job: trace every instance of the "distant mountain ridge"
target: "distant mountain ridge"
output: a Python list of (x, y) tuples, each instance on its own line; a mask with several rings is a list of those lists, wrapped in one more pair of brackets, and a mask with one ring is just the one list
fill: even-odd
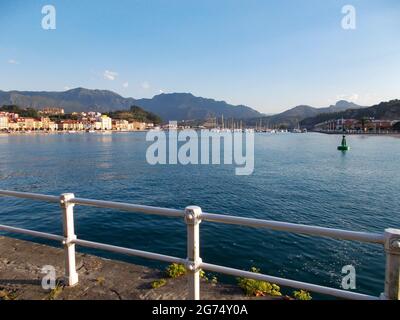
[(222, 115), (226, 118), (244, 119), (251, 118), (255, 116), (262, 116), (262, 114), (255, 110), (247, 106), (241, 105), (231, 105), (223, 101), (217, 101), (212, 99), (197, 97), (190, 93), (172, 93), (170, 94), (162, 94), (155, 96), (151, 99), (140, 99), (136, 101), (137, 104), (150, 111), (159, 115), (164, 119), (173, 120), (181, 120), (204, 119), (212, 117), (221, 117)]
[(47, 107), (57, 107), (62, 108), (68, 113), (72, 112), (89, 111), (107, 112), (112, 111), (129, 109), (133, 104), (141, 107), (160, 116), (164, 121), (175, 120), (206, 119), (210, 117), (221, 117), (222, 115), (238, 119), (244, 119), (262, 116), (262, 114), (252, 108), (242, 105), (237, 106), (228, 104), (224, 101), (218, 101), (195, 96), (190, 93), (173, 93), (157, 95), (150, 99), (143, 99), (125, 98), (114, 92), (106, 90), (94, 90), (82, 88), (77, 88), (62, 92), (50, 92), (42, 91), (38, 92), (30, 91), (0, 91), (0, 105), (14, 104), (22, 107), (40, 109)]
[(242, 119), (249, 125), (258, 124), (261, 118), (264, 126), (270, 126), (283, 125), (289, 127), (296, 127), (302, 120), (323, 114), (339, 112), (347, 110), (365, 108), (354, 103), (342, 100), (331, 106), (322, 108), (317, 108), (307, 105), (300, 105), (281, 113), (267, 116), (247, 106), (241, 105), (232, 105), (225, 102), (195, 96), (190, 93), (165, 93), (157, 95), (150, 99), (146, 98), (142, 99), (125, 98), (114, 92), (107, 90), (96, 90), (81, 88), (76, 88), (62, 92), (40, 91), (0, 91), (0, 106), (14, 104), (22, 107), (40, 109), (47, 107), (56, 107), (63, 108), (66, 113), (84, 111), (113, 112), (119, 110), (129, 110), (131, 106), (136, 105), (161, 117), (164, 122), (172, 120), (205, 120), (212, 117)]
[(386, 102), (382, 102), (378, 104), (373, 106), (360, 109), (356, 109), (352, 108), (344, 111), (326, 114), (321, 114), (308, 118), (302, 120), (300, 124), (304, 127), (311, 129), (317, 124), (328, 120), (344, 118), (345, 119), (355, 119), (360, 120), (363, 118), (373, 118), (379, 120), (400, 120), (400, 100), (393, 100)]
[(255, 123), (262, 121), (263, 126), (271, 126), (282, 125), (288, 127), (296, 127), (302, 120), (316, 116), (321, 114), (325, 114), (339, 112), (351, 109), (360, 109), (365, 107), (343, 100), (339, 100), (335, 105), (331, 105), (327, 107), (318, 108), (307, 105), (300, 105), (285, 111), (281, 113), (270, 116), (264, 117), (260, 119), (254, 119)]
[(82, 88), (76, 88), (64, 92), (30, 91), (10, 91), (8, 92), (0, 91), (0, 105), (13, 104), (26, 108), (28, 107), (37, 109), (41, 109), (47, 107), (57, 107), (65, 109), (65, 112), (94, 111), (104, 112), (109, 111), (113, 111), (119, 109), (129, 109), (129, 107), (135, 103), (135, 99), (129, 98), (125, 98), (111, 91), (105, 90), (93, 90)]

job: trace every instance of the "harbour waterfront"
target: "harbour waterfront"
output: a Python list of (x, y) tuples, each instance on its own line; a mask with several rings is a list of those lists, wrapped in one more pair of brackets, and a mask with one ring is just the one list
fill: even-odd
[[(336, 151), (340, 136), (313, 134), (257, 134), (255, 144), (255, 170), (252, 176), (235, 176), (233, 166), (204, 165), (190, 166), (175, 165), (153, 166), (146, 163), (145, 155), (147, 146), (144, 133), (122, 133), (109, 135), (94, 135), (0, 136), (0, 188), (54, 194), (69, 191), (75, 192), (77, 196), (137, 203), (175, 208), (182, 208), (190, 204), (202, 206), (203, 211), (350, 229), (381, 232), (386, 227), (399, 227), (398, 216), (400, 201), (396, 196), (400, 180), (398, 159), (400, 154), (399, 139), (394, 137), (352, 136), (347, 139), (353, 150), (346, 154)], [(204, 261), (240, 268), (260, 267), (263, 272), (298, 280), (339, 287), (342, 277), (341, 268), (352, 263), (357, 269), (357, 291), (377, 295), (383, 290), (384, 256), (382, 248), (378, 246), (316, 238), (246, 228), (202, 223), (202, 257)], [(79, 237), (129, 247), (185, 257), (184, 224), (173, 220), (95, 209), (76, 207), (76, 215)], [(1, 198), (0, 223), (44, 231), (59, 233), (61, 228), (58, 206), (21, 200)], [(140, 261), (153, 266), (162, 266), (148, 261)]]

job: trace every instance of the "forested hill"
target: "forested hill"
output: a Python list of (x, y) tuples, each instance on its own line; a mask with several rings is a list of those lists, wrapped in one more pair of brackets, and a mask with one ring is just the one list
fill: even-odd
[(320, 114), (316, 116), (307, 118), (301, 121), (300, 124), (303, 127), (309, 128), (313, 128), (316, 124), (333, 119), (338, 119), (342, 118), (347, 119), (356, 119), (360, 120), (364, 118), (373, 118), (379, 120), (400, 120), (400, 100), (395, 99), (387, 102), (383, 102), (373, 106), (365, 108), (359, 109), (350, 109), (345, 111), (333, 113), (325, 114)]

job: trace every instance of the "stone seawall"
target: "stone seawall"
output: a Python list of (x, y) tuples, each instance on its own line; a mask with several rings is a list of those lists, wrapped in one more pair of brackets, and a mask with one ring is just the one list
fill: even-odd
[[(64, 271), (64, 253), (63, 249), (7, 237), (0, 237), (0, 299), (42, 300), (49, 299), (71, 300), (92, 299), (112, 300), (110, 299), (131, 300), (154, 299), (160, 300), (165, 299), (187, 299), (187, 280), (185, 276), (174, 279), (168, 279), (166, 285), (155, 289), (151, 286), (152, 282), (165, 277), (162, 271), (119, 261), (105, 259), (91, 255), (77, 253), (77, 268), (79, 276), (79, 284), (72, 288), (61, 285), (52, 290), (44, 290), (41, 285), (43, 275), (40, 270), (46, 265), (51, 265), (55, 267), (57, 277), (62, 278)], [(201, 287), (201, 299), (248, 299), (238, 287), (231, 285), (215, 284), (202, 280)]]

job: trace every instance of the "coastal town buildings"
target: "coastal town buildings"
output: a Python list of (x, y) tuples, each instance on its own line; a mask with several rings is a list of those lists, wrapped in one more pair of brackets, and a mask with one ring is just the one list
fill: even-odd
[(130, 121), (122, 119), (114, 120), (107, 115), (96, 112), (83, 112), (70, 114), (69, 116), (65, 117), (63, 109), (51, 108), (46, 108), (38, 112), (41, 118), (26, 117), (22, 117), (15, 113), (4, 112), (0, 112), (0, 131), (16, 131), (20, 132), (33, 131), (61, 131), (65, 132), (78, 131), (109, 131), (113, 130), (120, 131), (140, 131), (154, 127), (154, 123), (149, 123), (134, 121)]
[(365, 118), (360, 120), (356, 119), (334, 119), (322, 122), (315, 125), (314, 128), (315, 131), (326, 132), (342, 132), (344, 131), (350, 133), (383, 133), (392, 132), (393, 128), (396, 123), (400, 122), (400, 120), (380, 120), (372, 118)]
[(84, 126), (82, 122), (75, 120), (63, 120), (58, 123), (58, 129), (62, 131), (80, 131), (84, 129)]
[(136, 131), (141, 131), (146, 130), (148, 126), (147, 125), (146, 123), (142, 122), (137, 122), (135, 121), (131, 123), (131, 130)]
[(119, 120), (113, 120), (112, 122), (112, 126), (113, 130), (120, 131), (128, 131), (129, 129), (129, 122), (127, 120), (123, 120), (117, 119)]
[(44, 130), (50, 131), (54, 131), (58, 130), (58, 124), (55, 122), (50, 120), (50, 118), (46, 117), (42, 117), (41, 120), (42, 126), (40, 127)]
[(128, 120), (123, 120), (117, 119), (119, 120), (113, 120), (112, 123), (112, 130), (121, 131), (143, 131), (154, 126), (155, 125), (151, 124), (143, 122), (137, 122), (135, 121), (131, 122), (126, 121)]
[(45, 108), (41, 110), (38, 111), (38, 114), (43, 115), (49, 115), (47, 116), (53, 115), (51, 116), (60, 115), (64, 115), (64, 109), (60, 108), (57, 108), (53, 107), (51, 108)]

